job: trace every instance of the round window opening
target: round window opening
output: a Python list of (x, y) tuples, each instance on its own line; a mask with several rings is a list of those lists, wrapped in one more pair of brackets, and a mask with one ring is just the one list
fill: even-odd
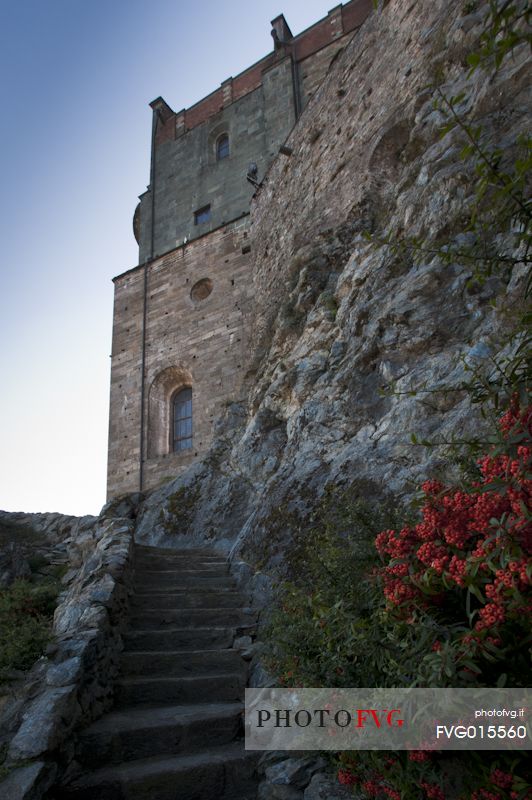
[(195, 283), (191, 290), (190, 294), (191, 298), (194, 302), (199, 302), (207, 298), (211, 294), (213, 286), (212, 282), (209, 278), (205, 278)]

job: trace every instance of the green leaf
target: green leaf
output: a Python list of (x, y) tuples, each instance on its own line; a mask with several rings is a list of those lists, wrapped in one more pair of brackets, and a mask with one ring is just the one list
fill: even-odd
[(479, 588), (473, 583), (471, 583), (467, 588), (469, 593), (470, 592), (475, 596), (480, 603), (484, 603), (484, 598)]
[(470, 659), (462, 659), (461, 662), (464, 666), (467, 666), (470, 670), (476, 674), (482, 674), (482, 671), (479, 666)]

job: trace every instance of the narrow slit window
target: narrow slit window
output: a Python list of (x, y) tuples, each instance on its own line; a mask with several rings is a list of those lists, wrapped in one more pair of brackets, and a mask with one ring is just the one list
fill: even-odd
[(211, 206), (207, 205), (195, 211), (194, 215), (194, 219), (195, 225), (198, 225), (210, 221), (211, 217)]
[(173, 451), (176, 452), (192, 448), (192, 389), (188, 387), (181, 390), (174, 396), (172, 405), (173, 421)]
[(224, 134), (218, 138), (216, 148), (216, 156), (218, 161), (228, 157), (230, 153), (229, 144), (229, 138), (227, 134)]

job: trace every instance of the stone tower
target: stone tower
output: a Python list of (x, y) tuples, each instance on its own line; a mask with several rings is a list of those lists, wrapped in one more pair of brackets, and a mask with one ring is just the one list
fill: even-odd
[(189, 108), (175, 113), (161, 97), (153, 101), (150, 183), (134, 214), (134, 231), (139, 247), (139, 264), (114, 279), (115, 291), (112, 353), (108, 471), (108, 497), (153, 487), (173, 476), (206, 451), (212, 438), (212, 426), (224, 403), (237, 398), (247, 359), (247, 321), (253, 309), (252, 254), (249, 236), (249, 201), (330, 65), (370, 12), (372, 0), (354, 0), (331, 10), (326, 17), (295, 37), (282, 14), (271, 22), (274, 51)]

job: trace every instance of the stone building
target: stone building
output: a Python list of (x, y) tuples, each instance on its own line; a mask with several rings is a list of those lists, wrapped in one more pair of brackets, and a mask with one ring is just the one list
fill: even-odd
[(108, 496), (151, 488), (177, 473), (206, 451), (212, 438), (212, 424), (225, 403), (238, 397), (248, 352), (247, 323), (253, 310), (252, 253), (249, 237), (249, 205), (252, 196), (313, 93), (320, 84), (332, 61), (350, 40), (371, 10), (373, 0), (352, 0), (331, 10), (326, 17), (295, 37), (282, 14), (271, 22), (274, 51), (189, 108), (175, 113), (161, 97), (153, 101), (150, 183), (134, 215), (134, 232), (139, 245), (139, 264), (114, 279), (115, 291), (111, 379), (108, 472)]

